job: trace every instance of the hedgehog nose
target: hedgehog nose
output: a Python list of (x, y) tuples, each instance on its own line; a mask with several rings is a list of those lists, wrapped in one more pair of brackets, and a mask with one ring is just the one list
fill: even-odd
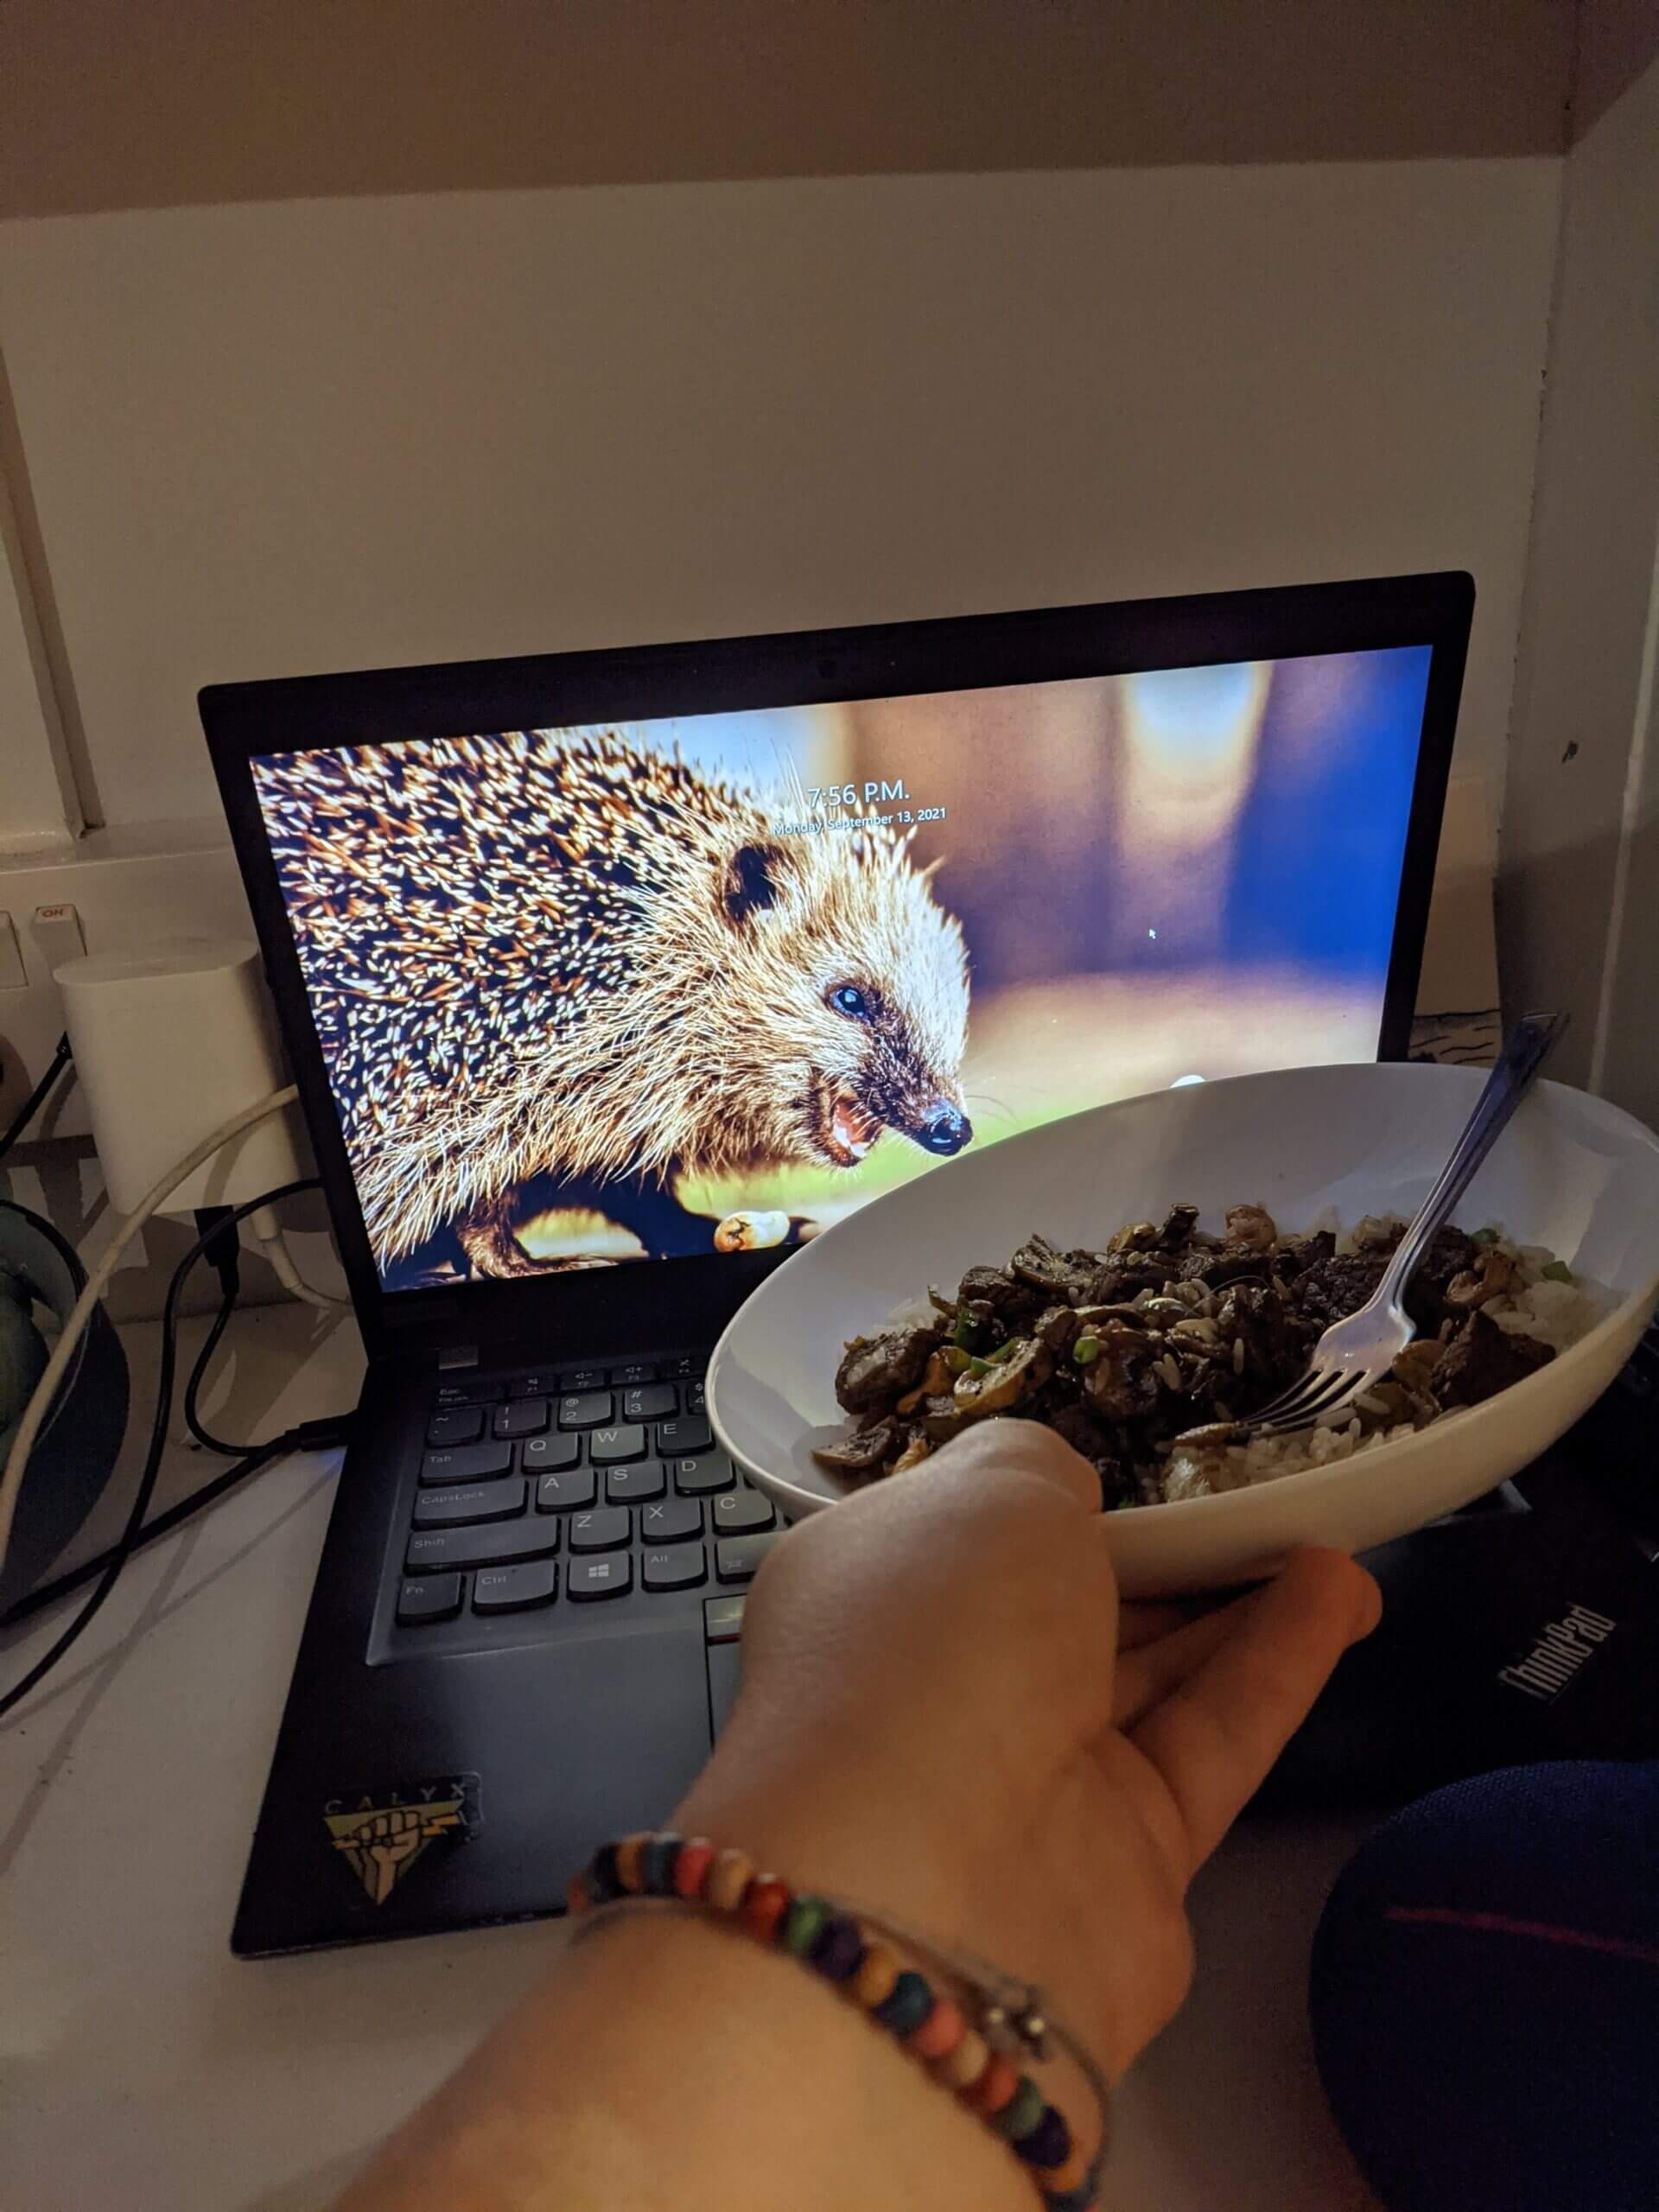
[(957, 1153), (972, 1140), (972, 1125), (958, 1109), (942, 1100), (922, 1123), (917, 1133), (918, 1141), (931, 1152), (945, 1156)]

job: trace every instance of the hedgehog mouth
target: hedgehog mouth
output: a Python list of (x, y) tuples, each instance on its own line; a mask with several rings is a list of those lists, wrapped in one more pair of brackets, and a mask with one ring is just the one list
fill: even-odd
[(818, 1135), (819, 1148), (832, 1165), (843, 1169), (855, 1166), (866, 1156), (879, 1135), (883, 1125), (845, 1090), (836, 1090), (820, 1096), (821, 1125)]

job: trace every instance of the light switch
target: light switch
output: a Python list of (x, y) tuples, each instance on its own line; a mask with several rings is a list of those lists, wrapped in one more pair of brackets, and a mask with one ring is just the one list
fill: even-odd
[(86, 950), (79, 911), (71, 902), (54, 902), (35, 908), (31, 930), (49, 972), (53, 974), (67, 961), (82, 957)]
[(15, 928), (10, 913), (0, 910), (0, 989), (26, 988), (28, 981)]

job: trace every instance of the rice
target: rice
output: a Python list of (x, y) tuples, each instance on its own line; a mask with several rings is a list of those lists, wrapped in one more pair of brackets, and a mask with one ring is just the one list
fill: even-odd
[[(1163, 1497), (1170, 1503), (1230, 1491), (1362, 1455), (1422, 1432), (1409, 1421), (1367, 1430), (1357, 1414), (1349, 1414), (1338, 1427), (1320, 1427), (1286, 1437), (1261, 1437), (1243, 1445), (1185, 1450), (1178, 1440), (1170, 1451), (1162, 1478)], [(1486, 1240), (1516, 1261), (1522, 1281), (1518, 1292), (1489, 1302), (1484, 1311), (1501, 1327), (1549, 1344), (1558, 1355), (1579, 1341), (1604, 1318), (1611, 1302), (1604, 1288), (1578, 1275), (1565, 1282), (1545, 1275), (1545, 1268), (1559, 1263), (1548, 1247), (1517, 1245), (1498, 1231)], [(1403, 1226), (1398, 1217), (1362, 1218), (1340, 1243), (1349, 1250)], [(1382, 1402), (1363, 1393), (1356, 1402), (1359, 1409), (1373, 1418), (1385, 1408)]]

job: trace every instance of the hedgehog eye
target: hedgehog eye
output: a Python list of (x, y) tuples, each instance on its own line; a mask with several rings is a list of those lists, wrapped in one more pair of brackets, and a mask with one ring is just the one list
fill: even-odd
[(831, 989), (827, 995), (829, 1003), (835, 1011), (850, 1019), (866, 1020), (870, 1018), (871, 1009), (865, 994), (857, 987), (850, 983), (844, 983)]

